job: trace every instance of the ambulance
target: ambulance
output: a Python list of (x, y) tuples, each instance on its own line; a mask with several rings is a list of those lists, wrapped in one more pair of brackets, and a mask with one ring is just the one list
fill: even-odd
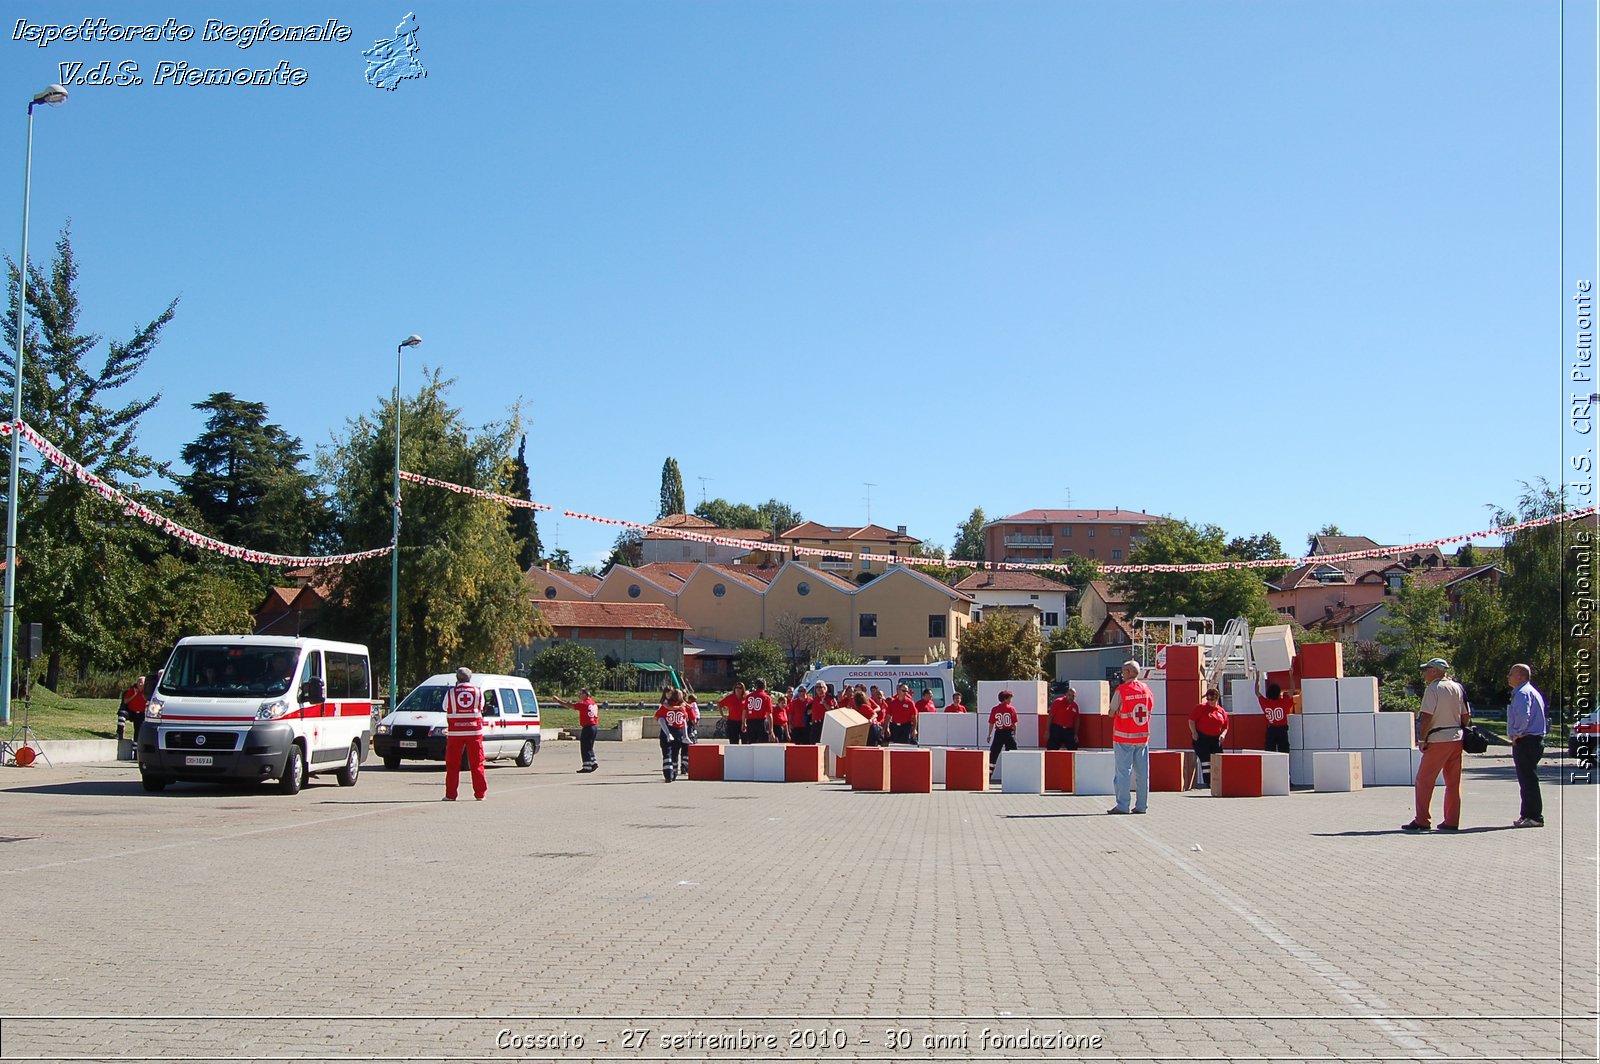
[(925, 690), (930, 693), (937, 708), (941, 711), (955, 699), (954, 661), (943, 661), (919, 665), (899, 665), (877, 662), (860, 665), (839, 665), (817, 666), (807, 672), (801, 682), (808, 690), (818, 682), (828, 683), (832, 692), (836, 696), (845, 685), (865, 684), (869, 689), (876, 684), (888, 698), (893, 696), (899, 684), (908, 684), (913, 697), (919, 700)]
[(281, 793), (296, 794), (313, 774), (334, 773), (340, 786), (354, 786), (371, 745), (373, 704), (368, 649), (363, 645), (307, 638), (245, 635), (185, 637), (177, 644), (149, 701), (139, 736), (137, 758), (144, 790), (157, 793), (173, 782), (275, 782)]
[[(446, 718), (443, 703), (446, 692), (457, 683), (454, 673), (433, 675), (408, 694), (394, 711), (379, 722), (374, 738), (375, 749), (386, 769), (397, 770), (404, 760), (444, 761), (446, 749)], [(485, 760), (513, 759), (520, 768), (530, 766), (541, 745), (540, 707), (530, 681), (520, 676), (474, 673), (471, 683), (483, 692), (483, 731)]]

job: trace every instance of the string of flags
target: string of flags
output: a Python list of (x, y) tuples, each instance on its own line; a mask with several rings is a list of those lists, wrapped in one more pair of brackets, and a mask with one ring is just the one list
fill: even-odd
[[(293, 567), (341, 565), (387, 555), (395, 544), (347, 554), (312, 556), (290, 556), (258, 551), (217, 540), (180, 524), (140, 503), (69, 457), (24, 421), (0, 422), (0, 439), (15, 432), (45, 459), (133, 517), (189, 545), (251, 563)], [(1593, 518), (1600, 510), (1593, 506), (1483, 530), (1400, 545), (1314, 556), (1205, 563), (1101, 565), (1102, 571), (1109, 574), (1206, 572), (1233, 569), (1293, 568), (1308, 564), (1331, 563), (1412, 553), (1488, 537), (1499, 537), (1560, 522)], [(560, 510), (562, 517), (710, 544), (757, 549), (800, 556), (837, 557), (837, 551), (727, 536), (677, 527), (636, 522), (570, 510)], [(515, 507), (556, 513), (554, 506), (453, 483), (401, 470), (401, 480)], [(949, 559), (943, 564), (989, 570), (1044, 570), (1069, 571), (1070, 567), (1058, 562), (968, 562)], [(863, 552), (852, 558), (895, 564), (937, 563), (940, 559), (924, 559)]]

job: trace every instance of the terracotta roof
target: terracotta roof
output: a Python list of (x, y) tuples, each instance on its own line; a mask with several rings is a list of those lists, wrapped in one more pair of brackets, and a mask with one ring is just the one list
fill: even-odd
[(1142, 512), (1117, 509), (1031, 509), (987, 522), (984, 527), (1009, 522), (1070, 524), (1093, 523), (1147, 523), (1164, 520), (1162, 517)]
[(688, 581), (698, 569), (700, 563), (692, 562), (656, 562), (639, 566), (635, 570), (664, 587), (675, 589)]
[(575, 591), (587, 597), (591, 597), (600, 585), (600, 578), (587, 575), (561, 571), (535, 566), (524, 575), (531, 579), (535, 572), (567, 585)]
[(716, 527), (715, 523), (705, 518), (692, 514), (677, 513), (659, 518), (651, 523), (663, 527), (677, 527), (695, 529), (707, 529)]
[(1072, 590), (1069, 586), (1029, 572), (1000, 570), (980, 570), (954, 585), (957, 590), (971, 593), (986, 590), (1029, 591), (1046, 591), (1066, 594)]
[(555, 627), (595, 628), (614, 627), (692, 630), (692, 626), (667, 607), (651, 603), (582, 602), (552, 600), (536, 604), (546, 622)]
[(1493, 563), (1464, 568), (1440, 568), (1417, 570), (1411, 574), (1421, 581), (1428, 583), (1442, 583), (1448, 585), (1480, 576), (1499, 567)]
[(1319, 535), (1314, 537), (1311, 554), (1315, 555), (1320, 554), (1334, 554), (1377, 549), (1383, 546), (1367, 536)]
[(917, 538), (873, 524), (862, 526), (826, 526), (813, 521), (806, 521), (780, 534), (779, 540), (806, 539), (833, 541), (853, 541), (901, 543), (921, 543)]
[(300, 587), (274, 587), (269, 590), (266, 598), (257, 612), (268, 607), (275, 607), (287, 610), (300, 590)]
[(1337, 607), (1331, 612), (1303, 624), (1306, 628), (1331, 629), (1356, 623), (1373, 612), (1386, 606), (1385, 600), (1374, 603)]
[(766, 589), (768, 581), (764, 581), (755, 574), (759, 571), (754, 567), (741, 567), (712, 563), (703, 563), (697, 567), (697, 572), (702, 572), (709, 578), (723, 578), (758, 594), (763, 593)]
[(1089, 586), (1109, 607), (1114, 607), (1127, 601), (1122, 593), (1113, 591), (1108, 581), (1102, 580), (1091, 580)]
[[(658, 520), (652, 524), (659, 526), (682, 528), (699, 533), (725, 538), (765, 542), (772, 538), (769, 529), (719, 529), (714, 523), (698, 518), (692, 518), (696, 523), (673, 522), (667, 519)], [(644, 533), (643, 539), (686, 541), (685, 537), (677, 536), (667, 532), (649, 531)]]

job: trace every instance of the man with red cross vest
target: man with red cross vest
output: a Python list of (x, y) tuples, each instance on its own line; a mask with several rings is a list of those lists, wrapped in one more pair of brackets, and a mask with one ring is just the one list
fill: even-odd
[(460, 667), (456, 673), (457, 684), (446, 692), (443, 706), (446, 716), (446, 781), (444, 801), (456, 801), (458, 793), (462, 757), (467, 757), (475, 799), (481, 801), (486, 797), (487, 784), (484, 763), (482, 693), (471, 681), (471, 669)]
[[(1149, 800), (1149, 767), (1148, 748), (1150, 720), (1154, 703), (1152, 692), (1139, 678), (1141, 669), (1137, 661), (1129, 660), (1122, 665), (1121, 674), (1124, 682), (1118, 686), (1112, 700), (1113, 731), (1115, 807), (1106, 811), (1111, 814), (1146, 814)], [(1135, 803), (1130, 811), (1130, 776), (1136, 777), (1137, 791)]]

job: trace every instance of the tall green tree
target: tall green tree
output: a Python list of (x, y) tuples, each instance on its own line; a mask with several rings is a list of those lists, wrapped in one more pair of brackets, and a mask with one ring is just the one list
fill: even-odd
[(675, 458), (669, 456), (664, 463), (661, 476), (659, 518), (685, 513), (685, 495), (681, 471)]
[(756, 508), (760, 523), (754, 527), (768, 528), (775, 534), (779, 534), (802, 523), (804, 519), (802, 514), (791, 506), (775, 498), (771, 498), (766, 502), (761, 504)]
[(1307, 535), (1307, 554), (1315, 549), (1316, 539), (1320, 536), (1340, 536), (1345, 535), (1337, 524), (1329, 523), (1324, 525), (1317, 531)]
[[(534, 511), (524, 507), (508, 507), (507, 519), (512, 537), (517, 547), (517, 559), (519, 568), (525, 572), (537, 563), (543, 552)], [(531, 478), (525, 455), (526, 447), (526, 434), (520, 436), (516, 455), (511, 466), (510, 487), (507, 494), (515, 498), (531, 502)]]
[(777, 499), (770, 499), (758, 506), (731, 503), (719, 497), (699, 504), (694, 511), (696, 515), (711, 521), (719, 528), (767, 529), (780, 533), (803, 522), (803, 516), (791, 506)]
[[(515, 647), (529, 641), (534, 617), (511, 533), (501, 504), (424, 486), (413, 486), (404, 492), (400, 541), (399, 680), (403, 690), (428, 675), (462, 665), (484, 671), (509, 671)], [(505, 494), (518, 416), (472, 431), (446, 397), (452, 383), (434, 372), (414, 398), (404, 398), (401, 450), (403, 466), (426, 476)], [(395, 419), (393, 400), (385, 400), (376, 411), (348, 422), (345, 435), (318, 457), (326, 480), (332, 487), (336, 534), (344, 550), (367, 549), (390, 539)], [(328, 608), (328, 630), (370, 646), (376, 673), (388, 674), (390, 566), (382, 559), (344, 566)]]
[(1396, 593), (1388, 599), (1384, 618), (1380, 626), (1379, 641), (1394, 651), (1392, 667), (1395, 676), (1407, 684), (1420, 681), (1422, 663), (1434, 657), (1450, 658), (1456, 644), (1456, 626), (1448, 619), (1449, 601), (1444, 584), (1423, 581), (1408, 573)]
[[(30, 460), (22, 468), (19, 485), (17, 619), (43, 624), (47, 687), (58, 686), (64, 660), (82, 668), (99, 661), (126, 661), (142, 627), (141, 609), (149, 577), (137, 554), (157, 537), (139, 522), (123, 518), (90, 489), (49, 465)], [(175, 314), (176, 299), (124, 339), (108, 340), (84, 329), (78, 290), (79, 269), (68, 228), (61, 231), (48, 267), (29, 263), (29, 318), (22, 386), (23, 418), (69, 456), (106, 481), (125, 489), (166, 469), (137, 445), (140, 420), (159, 402), (160, 394), (127, 395)], [(20, 274), (11, 262), (4, 337), (14, 353), (18, 339), (15, 326)], [(0, 391), (14, 387), (13, 357), (0, 370)]]
[(985, 516), (982, 507), (974, 508), (967, 520), (957, 527), (954, 543), (950, 553), (952, 559), (975, 561), (985, 561), (985, 551), (983, 531)]
[[(1265, 586), (1259, 574), (1249, 568), (1200, 571), (1115, 574), (1112, 583), (1126, 594), (1127, 615), (1211, 617), (1220, 625), (1237, 616), (1244, 616), (1253, 625), (1278, 624), (1277, 614), (1267, 600)], [(1171, 519), (1150, 524), (1129, 551), (1128, 565), (1217, 563), (1227, 560), (1223, 530), (1212, 524), (1199, 525)]]
[[(1532, 667), (1535, 685), (1545, 694), (1551, 705), (1567, 711), (1581, 671), (1593, 674), (1595, 663), (1592, 658), (1580, 662), (1578, 649), (1593, 650), (1595, 626), (1579, 608), (1579, 598), (1593, 600), (1594, 557), (1598, 528), (1594, 517), (1520, 530), (1507, 536), (1499, 564), (1507, 571), (1498, 588), (1509, 638), (1500, 647), (1502, 677), (1510, 664), (1521, 662)], [(1502, 526), (1564, 514), (1568, 508), (1560, 490), (1542, 479), (1526, 484), (1514, 509), (1497, 509), (1497, 522)]]
[(180, 453), (191, 472), (173, 478), (209, 528), (225, 541), (272, 553), (305, 554), (325, 537), (330, 519), (315, 477), (301, 468), (308, 459), (299, 440), (268, 420), (265, 404), (243, 400), (228, 392), (217, 392), (192, 407), (209, 413), (203, 432)]
[(1004, 609), (986, 609), (982, 620), (966, 627), (962, 633), (958, 655), (958, 662), (971, 680), (1033, 680), (1039, 678), (1043, 649), (1039, 627)]

